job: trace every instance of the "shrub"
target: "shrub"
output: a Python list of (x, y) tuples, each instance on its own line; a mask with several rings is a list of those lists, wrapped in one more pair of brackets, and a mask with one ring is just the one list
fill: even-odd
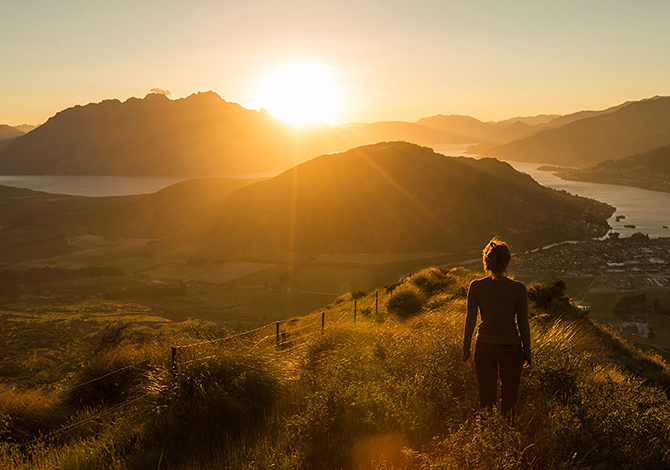
[(416, 314), (422, 310), (424, 302), (422, 294), (416, 287), (410, 286), (402, 286), (402, 287), (394, 290), (389, 297), (386, 303), (386, 307), (389, 312), (397, 314), (402, 319), (406, 319)]
[(265, 418), (275, 402), (279, 387), (279, 381), (269, 363), (242, 351), (223, 351), (214, 356), (182, 364), (175, 378), (167, 371), (152, 375), (148, 388), (153, 391), (156, 407), (161, 411), (151, 425), (149, 433), (173, 454), (178, 455), (187, 447), (212, 448), (212, 444), (252, 431)]
[(145, 380), (147, 371), (155, 367), (151, 360), (144, 360), (148, 355), (147, 351), (134, 345), (125, 345), (110, 349), (103, 350), (87, 360), (75, 374), (71, 390), (65, 395), (64, 400), (67, 405), (74, 408), (109, 406), (122, 402), (134, 394)]
[(354, 299), (358, 299), (363, 298), (366, 296), (366, 292), (364, 291), (359, 290), (351, 293), (351, 298)]
[(51, 397), (36, 391), (14, 391), (0, 394), (0, 440), (10, 442), (23, 443), (55, 428), (63, 422), (66, 417), (65, 409), (57, 397)]
[(548, 283), (534, 283), (528, 289), (528, 294), (529, 306), (534, 308), (536, 313), (539, 311), (545, 312), (551, 315), (557, 315), (574, 311), (569, 299), (566, 294), (566, 285), (564, 281), (560, 279), (556, 279)]
[(433, 267), (424, 269), (413, 275), (409, 279), (410, 282), (418, 287), (423, 293), (430, 294), (443, 289), (447, 285), (450, 283), (450, 279), (446, 276), (443, 273), (440, 269)]

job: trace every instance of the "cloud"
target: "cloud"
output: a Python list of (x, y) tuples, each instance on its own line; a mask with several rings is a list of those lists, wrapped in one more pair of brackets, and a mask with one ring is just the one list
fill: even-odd
[(149, 90), (150, 93), (159, 94), (167, 96), (172, 96), (175, 94), (174, 93), (167, 89), (162, 88), (158, 87), (154, 87)]

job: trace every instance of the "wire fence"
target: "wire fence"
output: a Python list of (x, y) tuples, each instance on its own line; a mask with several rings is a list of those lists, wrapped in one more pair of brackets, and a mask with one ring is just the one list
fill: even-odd
[[(273, 333), (264, 336), (251, 344), (248, 348), (253, 351), (265, 343), (270, 343), (274, 337), (278, 353), (287, 354), (308, 344), (309, 340), (324, 332), (326, 328), (341, 324), (351, 319), (355, 324), (357, 320), (358, 308), (358, 299), (354, 299), (349, 308), (344, 308), (337, 318), (328, 320), (326, 310), (321, 311), (321, 317), (297, 327), (291, 327), (297, 320), (291, 319), (272, 322), (255, 328), (213, 339), (197, 341), (191, 343), (171, 346), (169, 351), (164, 351), (154, 354), (81, 383), (21, 402), (0, 410), (0, 417), (8, 416), (10, 412), (27, 407), (38, 402), (49, 400), (56, 397), (95, 383), (158, 358), (167, 354), (172, 372), (176, 378), (180, 366), (191, 364), (199, 361), (203, 362), (220, 356), (217, 352), (203, 348), (210, 346), (252, 336), (266, 330), (274, 329)], [(21, 444), (20, 449), (24, 450), (35, 444), (53, 440), (75, 431), (85, 425), (113, 414), (149, 396), (152, 393), (146, 393), (71, 423), (59, 429)], [(178, 351), (183, 354), (188, 351), (196, 356), (179, 361)], [(379, 298), (377, 291), (373, 304), (366, 308), (378, 310)]]

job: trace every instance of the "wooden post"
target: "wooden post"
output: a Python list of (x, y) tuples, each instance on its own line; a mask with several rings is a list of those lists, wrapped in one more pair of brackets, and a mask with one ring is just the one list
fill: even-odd
[(280, 324), (278, 320), (276, 323), (276, 343), (279, 344), (280, 340)]
[(325, 326), (325, 311), (322, 312), (321, 325), (321, 330), (323, 333)]
[(354, 314), (353, 318), (355, 324), (356, 323), (357, 311), (357, 299), (355, 299), (354, 304)]
[(375, 292), (375, 314), (379, 313), (378, 312), (378, 292), (379, 291)]
[(171, 349), (171, 359), (173, 376), (175, 379), (177, 375), (177, 350), (176, 346), (172, 346)]

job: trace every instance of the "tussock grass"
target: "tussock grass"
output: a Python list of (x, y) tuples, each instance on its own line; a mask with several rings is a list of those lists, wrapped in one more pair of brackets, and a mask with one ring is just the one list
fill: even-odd
[[(533, 367), (524, 370), (516, 426), (511, 426), (496, 413), (479, 413), (475, 369), (461, 361), (466, 288), (477, 272), (433, 269), (422, 271), (380, 291), (379, 315), (362, 316), (355, 325), (349, 316), (352, 298), (349, 294), (327, 309), (326, 331), (319, 333), (321, 311), (289, 323), (290, 348), (252, 341), (208, 346), (182, 355), (176, 378), (166, 363), (155, 362), (126, 383), (120, 404), (129, 402), (129, 397), (143, 397), (130, 407), (91, 426), (97, 433), (67, 435), (55, 443), (35, 445), (21, 454), (11, 442), (0, 446), (0, 468), (77, 468), (246, 469), (269, 468), (298, 469), (489, 469), (668, 468), (670, 464), (670, 374), (667, 364), (658, 357), (644, 353), (588, 319), (580, 317), (557, 284), (537, 286), (540, 296), (532, 300), (536, 315), (531, 320), (534, 355)], [(421, 310), (404, 318), (389, 307), (389, 301), (404, 290), (412, 290), (423, 299)], [(97, 357), (118, 365), (135, 357), (130, 351), (111, 350)], [(357, 302), (366, 308), (372, 303), (376, 292), (369, 292)]]

